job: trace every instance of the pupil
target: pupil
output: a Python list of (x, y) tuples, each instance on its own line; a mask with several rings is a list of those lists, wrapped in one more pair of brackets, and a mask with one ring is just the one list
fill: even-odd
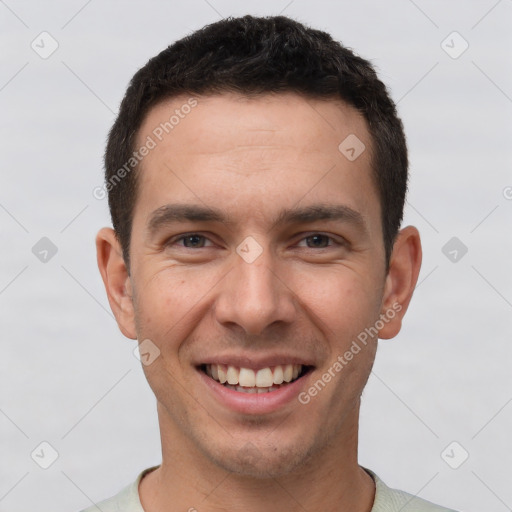
[[(185, 246), (190, 247), (195, 247), (199, 244), (196, 243), (201, 239), (201, 236), (199, 235), (193, 235), (189, 236), (184, 239), (185, 243)], [(189, 242), (192, 241), (189, 245), (188, 241)]]
[[(322, 239), (325, 242), (327, 238), (325, 235), (314, 235), (310, 237), (310, 239), (314, 240), (313, 244), (315, 247), (319, 247), (320, 246), (324, 247), (326, 246), (325, 243), (322, 243)], [(321, 244), (317, 243), (320, 239), (320, 243)]]

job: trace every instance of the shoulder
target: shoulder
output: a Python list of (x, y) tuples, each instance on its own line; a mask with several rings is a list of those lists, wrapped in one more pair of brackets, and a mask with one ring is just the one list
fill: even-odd
[(371, 512), (457, 512), (455, 511), (435, 504), (403, 491), (390, 488), (371, 470), (364, 468), (372, 477), (376, 484), (376, 491), (374, 503)]
[(136, 480), (122, 489), (119, 493), (112, 497), (94, 504), (79, 512), (98, 512), (99, 509), (102, 512), (144, 512), (139, 497), (138, 489), (140, 481), (144, 475), (153, 470), (159, 466), (155, 466), (144, 470), (137, 476)]

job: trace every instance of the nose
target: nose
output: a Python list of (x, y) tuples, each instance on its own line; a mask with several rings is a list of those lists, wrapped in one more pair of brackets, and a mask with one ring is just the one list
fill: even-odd
[(218, 322), (226, 327), (238, 326), (244, 330), (247, 335), (260, 335), (270, 326), (274, 324), (292, 324), (296, 314), (296, 302), (293, 291), (286, 285), (286, 278), (272, 260), (272, 256), (267, 248), (254, 262), (247, 262), (237, 254), (233, 255), (235, 259), (234, 266), (222, 281), (222, 287), (217, 297), (215, 305), (215, 315)]

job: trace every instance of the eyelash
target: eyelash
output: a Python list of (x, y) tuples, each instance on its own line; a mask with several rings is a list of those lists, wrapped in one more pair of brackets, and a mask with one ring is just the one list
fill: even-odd
[[(346, 245), (343, 243), (338, 241), (333, 237), (323, 233), (319, 232), (314, 232), (302, 238), (301, 238), (299, 242), (315, 236), (322, 236), (333, 242), (333, 243), (325, 247), (321, 247), (318, 249), (326, 249), (332, 247)], [(191, 232), (192, 233), (187, 233), (171, 239), (164, 245), (170, 246), (175, 244), (187, 238), (195, 236), (202, 238), (205, 240), (209, 240), (206, 236), (199, 233)], [(186, 247), (183, 245), (179, 247), (186, 249), (202, 249), (207, 247)], [(315, 249), (315, 247), (305, 247), (308, 249)]]

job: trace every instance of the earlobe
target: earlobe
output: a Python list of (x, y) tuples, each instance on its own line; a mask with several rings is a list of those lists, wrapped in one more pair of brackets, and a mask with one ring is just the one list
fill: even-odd
[(132, 292), (131, 280), (123, 258), (121, 246), (113, 229), (109, 228), (102, 228), (98, 233), (96, 238), (97, 260), (98, 266), (106, 291), (110, 306), (122, 333), (127, 337), (131, 339), (137, 339), (135, 324), (135, 319)]
[(418, 230), (412, 226), (408, 226), (400, 231), (396, 238), (390, 260), (389, 268), (386, 280), (382, 304), (381, 317), (384, 324), (383, 328), (379, 330), (379, 338), (388, 339), (395, 337), (401, 329), (402, 320), (406, 312), (415, 289), (421, 266), (422, 256), (421, 242)]

